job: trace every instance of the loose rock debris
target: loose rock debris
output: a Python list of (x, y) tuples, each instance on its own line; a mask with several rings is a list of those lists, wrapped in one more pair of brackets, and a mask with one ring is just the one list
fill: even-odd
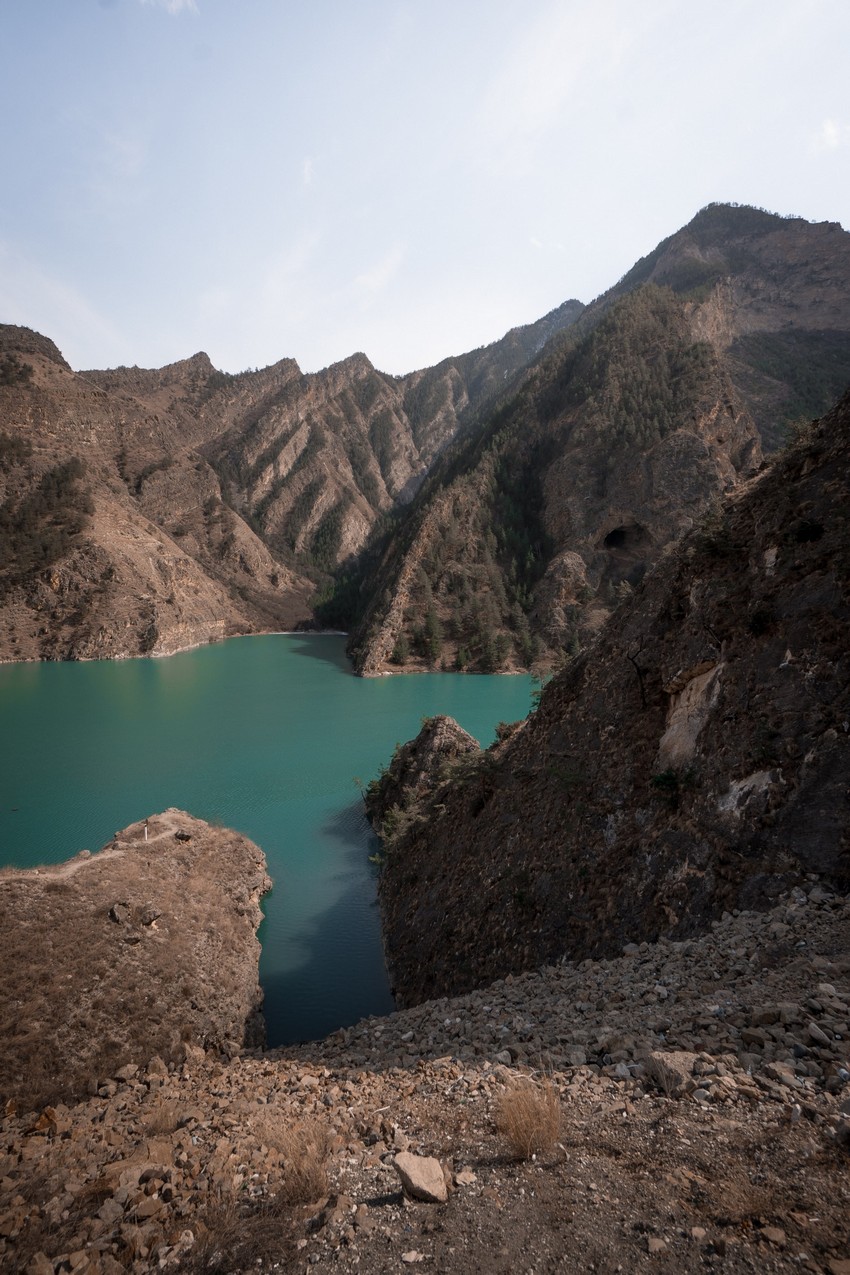
[[(413, 1265), (442, 1272), (812, 1271), (850, 1274), (850, 900), (834, 896), (813, 879), (769, 913), (726, 916), (699, 940), (645, 945), (615, 960), (558, 965), (498, 983), (462, 999), (437, 1001), (340, 1031), (322, 1042), (229, 1060), (188, 1049), (182, 1065), (125, 1066), (114, 1076), (98, 1078), (87, 1101), (28, 1113), (8, 1104), (0, 1131), (0, 1269), (42, 1275), (163, 1271), (394, 1271)], [(516, 1162), (497, 1136), (493, 1115), (505, 1089), (521, 1078), (555, 1085), (563, 1115), (560, 1139), (550, 1155)], [(426, 1203), (402, 1188), (401, 1167), (436, 1162), (445, 1202)]]

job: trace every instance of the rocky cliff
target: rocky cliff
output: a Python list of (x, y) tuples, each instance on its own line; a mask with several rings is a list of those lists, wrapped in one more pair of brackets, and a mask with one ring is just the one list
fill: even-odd
[(381, 879), (386, 948), (396, 989), (406, 1003), (462, 990), (562, 955), (601, 955), (619, 951), (626, 942), (692, 935), (727, 908), (762, 907), (808, 872), (821, 873), (845, 889), (850, 881), (847, 796), (850, 773), (850, 674), (846, 629), (849, 617), (850, 395), (762, 476), (741, 488), (642, 581), (589, 648), (552, 681), (527, 724), (421, 805), (392, 846)]
[[(132, 368), (74, 373), (51, 341), (22, 327), (0, 326), (0, 588), (3, 596), (0, 659), (114, 657), (167, 652), (237, 633), (287, 629), (314, 623), (313, 603), (336, 571), (364, 546), (378, 518), (408, 501), (436, 456), (492, 390), (514, 377), (547, 337), (572, 322), (583, 309), (576, 301), (490, 346), (404, 378), (385, 377), (360, 354), (315, 375), (304, 376), (292, 360), (233, 376), (217, 371), (204, 353), (157, 370)], [(337, 605), (322, 620), (336, 626), (346, 618)]]
[(479, 422), (475, 435), (460, 440), (439, 465), (367, 582), (368, 608), (352, 639), (352, 656), (363, 673), (438, 666), (494, 671), (541, 662), (550, 666), (581, 647), (648, 567), (716, 498), (755, 471), (763, 445), (773, 451), (793, 421), (825, 411), (850, 381), (850, 236), (836, 224), (813, 224), (748, 208), (713, 204), (639, 263), (616, 286), (590, 305), (567, 332), (554, 338), (520, 386)]
[(368, 784), (364, 792), (366, 814), (375, 829), (385, 840), (396, 835), (408, 811), (413, 811), (452, 775), (456, 775), (467, 763), (481, 754), (479, 743), (450, 717), (439, 715), (425, 720), (416, 738), (397, 748), (387, 768), (374, 780)]
[(187, 1056), (187, 1051), (210, 1049), (228, 1056), (265, 1040), (258, 978), (260, 899), (271, 887), (262, 851), (239, 834), (214, 827), (173, 808), (122, 830), (96, 855), (85, 851), (62, 865), (24, 871), (0, 870), (0, 927), (4, 936), (3, 979), (0, 991), (0, 1097), (33, 1104), (80, 1096), (128, 1066), (133, 1074), (154, 1056), (172, 1063)]

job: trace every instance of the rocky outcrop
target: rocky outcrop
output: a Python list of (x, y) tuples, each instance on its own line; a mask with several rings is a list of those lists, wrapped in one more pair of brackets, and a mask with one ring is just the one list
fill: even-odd
[(4, 974), (0, 995), (0, 1096), (43, 1101), (83, 1093), (124, 1069), (129, 1075), (155, 1055), (172, 1063), (193, 1049), (230, 1056), (264, 1039), (258, 976), (260, 899), (271, 887), (262, 851), (238, 833), (214, 827), (171, 808), (122, 830), (96, 855), (85, 851), (59, 867), (0, 871), (0, 926), (4, 935)]
[[(338, 568), (363, 549), (378, 518), (410, 500), (435, 458), (486, 398), (519, 373), (547, 337), (572, 323), (583, 307), (576, 301), (487, 347), (403, 378), (383, 375), (360, 353), (316, 374), (304, 375), (290, 358), (265, 369), (232, 375), (217, 371), (203, 352), (160, 369), (125, 368), (74, 373), (51, 341), (27, 329), (0, 325), (0, 527), (6, 532), (0, 568), (4, 623), (0, 626), (0, 659), (109, 658), (171, 651), (238, 633), (291, 629), (315, 623), (312, 602)], [(80, 471), (79, 505), (70, 524), (63, 509), (43, 509), (42, 488), (55, 482), (57, 467), (70, 464)], [(348, 618), (337, 609), (321, 619), (336, 628)]]
[(393, 811), (395, 818), (435, 792), (458, 767), (458, 763), (474, 758), (481, 750), (476, 740), (450, 717), (439, 715), (425, 720), (417, 737), (397, 749), (385, 771), (364, 790), (364, 801), (367, 815), (378, 833), (384, 832), (388, 817)]
[[(554, 339), (527, 376), (446, 457), (368, 581), (369, 607), (352, 636), (352, 658), (365, 674), (436, 665), (489, 671), (541, 664), (556, 667), (563, 652), (576, 653), (668, 546), (692, 527), (712, 501), (755, 472), (762, 456), (784, 443), (789, 425), (827, 411), (850, 379), (850, 236), (839, 225), (779, 217), (751, 208), (712, 204), (640, 261), (618, 284), (588, 306), (568, 332)], [(427, 625), (439, 634), (439, 642), (422, 640)]]
[[(537, 1270), (583, 1275), (589, 1267), (642, 1269), (649, 1248), (663, 1268), (698, 1275), (724, 1255), (731, 1270), (769, 1269), (789, 1275), (804, 1265), (843, 1275), (847, 1249), (845, 1179), (848, 1130), (849, 901), (812, 880), (780, 899), (772, 913), (728, 915), (699, 940), (639, 945), (605, 962), (563, 963), (503, 981), (461, 999), (441, 1000), (342, 1030), (323, 1042), (227, 1061), (193, 1051), (183, 1065), (158, 1059), (99, 1078), (98, 1094), (31, 1112), (13, 1101), (0, 1111), (0, 1269), (32, 1275), (120, 1275), (129, 1272), (318, 1268), (373, 1275), (414, 1265), (446, 1272)], [(494, 1120), (517, 1084), (528, 1094), (542, 1069), (561, 1114), (561, 1146), (524, 1164), (509, 1160)], [(400, 1190), (399, 1170), (431, 1162), (432, 1202), (420, 1202)]]
[(850, 668), (846, 635), (849, 612), (850, 404), (849, 395), (806, 438), (696, 530), (641, 583), (591, 646), (551, 682), (526, 726), (455, 784), (440, 789), (438, 809), (425, 806), (393, 846), (380, 880), (386, 946), (394, 986), (406, 1003), (463, 990), (564, 954), (596, 956), (617, 951), (627, 940), (681, 939), (699, 931), (726, 908), (762, 906), (809, 872), (820, 872), (845, 889), (850, 880), (850, 822), (846, 803), (850, 770)]

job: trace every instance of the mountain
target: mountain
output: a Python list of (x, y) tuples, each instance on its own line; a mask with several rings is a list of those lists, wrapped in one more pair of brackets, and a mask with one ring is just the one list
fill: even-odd
[(850, 235), (831, 222), (816, 225), (751, 209), (714, 205), (666, 241), (586, 310), (569, 330), (553, 338), (520, 384), (445, 453), (366, 582), (364, 617), (353, 633), (351, 651), (357, 668), (367, 674), (433, 665), (486, 671), (555, 663), (582, 646), (669, 545), (698, 521), (717, 498), (757, 471), (763, 445), (772, 450), (795, 418), (820, 412), (850, 383)]
[(780, 217), (757, 208), (714, 203), (701, 211), (686, 227), (664, 241), (594, 305), (602, 309), (619, 295), (647, 283), (664, 285), (695, 303), (695, 331), (725, 355), (733, 382), (756, 421), (768, 452), (787, 440), (787, 425), (821, 415), (836, 401), (850, 378), (850, 236), (837, 222), (810, 223), (799, 217)]
[(392, 796), (394, 811), (380, 810), (387, 857), (380, 881), (386, 952), (394, 984), (404, 1004), (460, 992), (555, 959), (613, 956), (630, 942), (686, 939), (726, 912), (764, 907), (815, 873), (845, 892), (850, 884), (847, 796), (850, 784), (850, 514), (850, 393), (763, 473), (730, 493), (721, 509), (683, 539), (639, 584), (588, 648), (550, 682), (530, 719), (476, 759), (465, 749), (441, 767), (439, 754), (425, 767), (419, 749), (400, 753), (418, 785), (409, 801)]
[(74, 373), (51, 341), (24, 328), (0, 326), (0, 592), (3, 598), (0, 659), (112, 657), (167, 652), (234, 634), (313, 625), (317, 590), (364, 544), (378, 518), (409, 500), (434, 458), (495, 387), (510, 381), (552, 333), (573, 322), (584, 307), (569, 301), (538, 323), (514, 330), (497, 343), (403, 378), (385, 377), (360, 354), (315, 375), (303, 375), (293, 360), (233, 376), (217, 371), (203, 352), (159, 370), (132, 368)]
[(73, 372), (50, 340), (20, 327), (0, 327), (0, 659), (110, 657), (170, 651), (234, 634), (317, 625), (352, 630), (351, 653), (361, 673), (446, 666), (484, 671), (556, 664), (585, 644), (650, 565), (724, 493), (753, 474), (791, 421), (820, 411), (850, 379), (850, 237), (838, 226), (782, 218), (754, 209), (714, 204), (662, 244), (590, 307), (573, 300), (488, 346), (399, 378), (380, 373), (362, 353), (310, 375), (291, 360), (234, 375), (220, 372), (203, 352), (163, 368)]
[(309, 583), (275, 559), (253, 530), (222, 501), (219, 478), (194, 445), (199, 430), (191, 410), (178, 402), (183, 387), (211, 374), (203, 355), (161, 373), (163, 398), (178, 398), (177, 408), (105, 390), (96, 378), (74, 373), (50, 341), (22, 328), (0, 327), (0, 361), (11, 370), (0, 389), (0, 592), (4, 601), (0, 658), (84, 658), (161, 653), (240, 632), (291, 625), (310, 616)]

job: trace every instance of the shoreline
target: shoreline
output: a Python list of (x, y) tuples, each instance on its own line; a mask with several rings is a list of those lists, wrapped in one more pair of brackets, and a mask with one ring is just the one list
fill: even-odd
[[(246, 633), (239, 633), (186, 644), (172, 649), (133, 654), (83, 657), (75, 659), (30, 659), (10, 660), (0, 657), (0, 668), (27, 665), (102, 663), (117, 663), (126, 661), (150, 659), (160, 660), (238, 639), (275, 636), (320, 637), (349, 637), (348, 631), (338, 630), (263, 630)], [(502, 670), (489, 674), (432, 668), (415, 669), (411, 668), (386, 669), (370, 673), (356, 673), (352, 665), (352, 674), (367, 680), (397, 677), (436, 674), (460, 675), (473, 677), (484, 676), (512, 677), (517, 676), (534, 676), (531, 670), (518, 668)]]
[(331, 630), (261, 630), (256, 632), (230, 634), (224, 637), (189, 643), (172, 649), (130, 654), (83, 657), (75, 659), (28, 659), (10, 660), (0, 657), (0, 667), (17, 665), (52, 664), (75, 664), (103, 662), (115, 663), (132, 660), (153, 659), (161, 659), (242, 638), (276, 636), (349, 637), (347, 631)]

